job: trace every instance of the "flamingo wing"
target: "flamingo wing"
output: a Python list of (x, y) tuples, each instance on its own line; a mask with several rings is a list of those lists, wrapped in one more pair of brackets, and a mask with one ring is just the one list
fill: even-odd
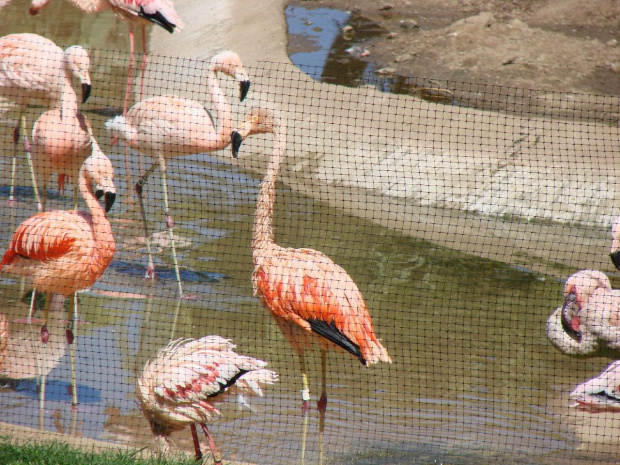
[(160, 26), (172, 34), (176, 28), (180, 30), (185, 26), (177, 13), (172, 2), (168, 0), (108, 0), (114, 11), (122, 12), (122, 15), (131, 20), (132, 17), (141, 18), (146, 21), (156, 24)]
[(2, 266), (11, 264), (16, 257), (40, 261), (48, 261), (60, 258), (71, 250), (82, 231), (83, 225), (81, 221), (75, 221), (82, 216), (76, 216), (75, 212), (63, 211), (51, 211), (37, 214), (27, 219), (19, 225), (12, 237), (11, 243), (0, 265), (0, 271)]
[[(39, 44), (35, 41), (25, 40), (20, 40), (20, 38), (27, 38), (28, 34), (6, 36), (0, 39), (0, 87), (7, 87), (20, 88), (27, 92), (49, 92), (53, 83), (49, 81), (47, 74), (42, 69), (41, 63), (54, 61), (53, 56), (49, 56), (50, 51), (57, 52), (55, 49), (44, 52), (39, 45), (47, 45), (45, 44)], [(18, 97), (16, 90), (14, 98)], [(50, 45), (56, 47), (53, 43)], [(10, 98), (14, 96), (9, 95)]]
[(275, 316), (297, 324), (303, 328), (327, 339), (354, 355), (363, 365), (367, 362), (363, 347), (369, 341), (378, 344), (366, 304), (360, 291), (346, 271), (322, 253), (311, 249), (292, 249), (288, 248), (265, 259), (256, 266), (253, 276), (255, 293), (262, 296), (264, 304)]

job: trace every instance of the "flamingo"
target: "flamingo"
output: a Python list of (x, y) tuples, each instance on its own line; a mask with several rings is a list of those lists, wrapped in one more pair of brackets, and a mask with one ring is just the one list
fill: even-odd
[(613, 222), (611, 227), (611, 231), (612, 241), (610, 249), (610, 257), (615, 267), (620, 271), (620, 214)]
[[(70, 302), (66, 335), (68, 344), (72, 344), (74, 339), (73, 326), (77, 312), (75, 302), (75, 292), (91, 286), (99, 279), (111, 261), (115, 251), (115, 244), (110, 224), (103, 209), (94, 195), (92, 184), (94, 179), (87, 165), (83, 166), (79, 173), (79, 190), (90, 212), (56, 210), (35, 214), (20, 224), (13, 235), (11, 242), (0, 264), (0, 270), (21, 276), (31, 281), (35, 292), (54, 293), (71, 297)], [(47, 326), (50, 298), (47, 298), (44, 312), (44, 321), (41, 330), (41, 341), (44, 348), (49, 340)], [(73, 355), (71, 359), (72, 383), (73, 391), (75, 396), (75, 371)], [(76, 397), (72, 403), (77, 404)]]
[(8, 335), (8, 320), (6, 316), (2, 313), (0, 313), (0, 373), (2, 373), (3, 364), (7, 353)]
[(620, 349), (620, 290), (612, 290), (608, 277), (603, 273), (596, 270), (582, 270), (569, 277), (565, 285), (565, 302), (563, 306), (555, 310), (547, 320), (547, 335), (550, 341), (564, 353), (576, 355), (591, 355), (603, 348)]
[(139, 199), (145, 234), (148, 257), (148, 261), (145, 278), (155, 278), (155, 271), (150, 244), (147, 221), (142, 196), (142, 189), (148, 178), (158, 165), (160, 169), (166, 222), (170, 240), (179, 296), (183, 295), (182, 287), (173, 234), (173, 220), (169, 211), (168, 191), (166, 177), (166, 159), (197, 153), (211, 152), (225, 148), (230, 144), (230, 135), (234, 127), (232, 109), (218, 83), (217, 73), (220, 72), (236, 79), (240, 86), (240, 101), (244, 100), (249, 89), (250, 81), (238, 55), (231, 51), (224, 51), (212, 57), (208, 65), (207, 80), (207, 90), (215, 107), (218, 123), (217, 130), (210, 114), (203, 104), (192, 100), (171, 95), (153, 97), (142, 101), (132, 107), (125, 116), (118, 116), (106, 122), (106, 128), (112, 136), (112, 144), (116, 144), (119, 140), (140, 152), (158, 159), (139, 180), (135, 188)]
[(570, 398), (575, 402), (570, 406), (575, 408), (593, 413), (608, 412), (616, 412), (620, 411), (620, 361), (614, 361), (602, 372), (597, 376), (579, 385), (570, 393)]
[(72, 85), (72, 75), (78, 77), (82, 84), (82, 103), (87, 100), (91, 92), (90, 61), (87, 53), (81, 46), (71, 46), (64, 51), (50, 40), (36, 34), (25, 33), (8, 35), (0, 38), (0, 96), (14, 101), (19, 107), (18, 122), (14, 132), (14, 151), (13, 155), (10, 200), (14, 200), (14, 191), (16, 167), (17, 143), (21, 135), (31, 173), (33, 186), (39, 210), (41, 210), (41, 203), (37, 193), (36, 176), (32, 166), (29, 143), (26, 128), (25, 111), (31, 99), (40, 99), (48, 108), (60, 108), (69, 93), (75, 94)]
[(238, 354), (232, 350), (236, 347), (231, 341), (216, 335), (212, 335), (197, 339), (177, 339), (161, 349), (153, 361), (148, 361), (138, 379), (136, 392), (141, 411), (147, 420), (156, 439), (158, 454), (168, 454), (170, 445), (170, 436), (173, 432), (182, 430), (190, 424), (197, 460), (201, 460), (202, 456), (194, 423), (199, 423), (208, 441), (215, 464), (220, 464), (222, 459), (206, 423), (220, 413), (214, 404), (222, 401), (231, 394), (263, 396), (262, 385), (276, 383), (278, 376), (274, 371), (264, 368), (268, 364), (261, 360)]
[[(127, 22), (129, 30), (130, 48), (130, 57), (123, 114), (127, 112), (133, 72), (135, 64), (134, 29), (137, 25), (141, 26), (143, 51), (142, 74), (146, 66), (146, 39), (145, 26), (152, 23), (160, 26), (170, 33), (183, 28), (184, 24), (177, 13), (171, 0), (69, 0), (74, 6), (86, 13), (94, 14), (110, 10), (119, 18)], [(28, 13), (35, 15), (48, 4), (51, 0), (32, 0)], [(140, 97), (142, 96), (142, 87)]]
[[(305, 416), (308, 412), (310, 395), (304, 349), (311, 348), (311, 342), (317, 342), (321, 350), (322, 391), (318, 404), (320, 415), (319, 433), (321, 446), (327, 400), (326, 380), (327, 350), (332, 346), (352, 354), (363, 366), (380, 362), (392, 363), (391, 357), (375, 335), (372, 321), (362, 294), (346, 271), (321, 252), (311, 249), (284, 248), (275, 243), (272, 222), (276, 180), (285, 151), (286, 141), (286, 126), (278, 111), (264, 108), (255, 108), (248, 115), (245, 120), (232, 134), (232, 156), (237, 157), (241, 143), (248, 135), (268, 132), (273, 134), (274, 142), (268, 168), (260, 187), (254, 221), (252, 246), (254, 270), (252, 277), (254, 295), (259, 297), (263, 306), (270, 312), (281, 331), (299, 358), (302, 375), (302, 411)], [(304, 445), (302, 441), (302, 458), (304, 453)]]

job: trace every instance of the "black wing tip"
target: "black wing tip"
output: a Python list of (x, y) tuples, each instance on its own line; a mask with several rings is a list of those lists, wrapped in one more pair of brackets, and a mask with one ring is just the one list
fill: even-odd
[(366, 366), (367, 363), (360, 350), (359, 346), (352, 341), (336, 327), (334, 320), (330, 323), (317, 319), (307, 319), (306, 321), (309, 323), (313, 332), (327, 339), (347, 351), (359, 360), (362, 365)]

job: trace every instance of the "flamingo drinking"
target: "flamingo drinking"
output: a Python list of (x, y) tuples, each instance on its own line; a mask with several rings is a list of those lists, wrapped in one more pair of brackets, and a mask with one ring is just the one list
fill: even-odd
[(183, 430), (189, 425), (192, 433), (197, 461), (201, 460), (202, 456), (194, 423), (199, 423), (208, 440), (215, 465), (221, 463), (221, 457), (206, 423), (220, 413), (214, 405), (232, 394), (263, 395), (262, 386), (276, 382), (278, 374), (264, 367), (268, 364), (261, 360), (237, 354), (234, 350), (235, 345), (229, 340), (213, 335), (196, 340), (190, 339), (180, 339), (170, 342), (165, 348), (161, 349), (154, 360), (147, 362), (137, 381), (137, 396), (142, 413), (148, 421), (156, 440), (159, 453), (167, 454), (170, 446), (170, 436), (173, 432)]
[(139, 198), (144, 227), (148, 258), (146, 278), (155, 278), (155, 272), (150, 243), (147, 221), (142, 198), (142, 187), (156, 167), (160, 168), (166, 223), (169, 235), (179, 295), (183, 295), (181, 280), (173, 233), (173, 220), (169, 210), (168, 190), (166, 176), (166, 162), (168, 158), (198, 153), (210, 152), (226, 148), (230, 143), (230, 136), (234, 127), (232, 109), (218, 83), (217, 73), (221, 72), (236, 79), (240, 86), (240, 100), (243, 101), (249, 89), (250, 82), (237, 53), (226, 51), (213, 56), (210, 62), (207, 75), (207, 90), (215, 107), (218, 125), (216, 130), (212, 117), (202, 103), (171, 95), (153, 97), (142, 101), (132, 107), (125, 116), (118, 116), (106, 122), (106, 128), (111, 134), (113, 144), (121, 140), (131, 147), (158, 160), (149, 168), (136, 185), (136, 191)]
[(39, 35), (25, 33), (8, 35), (0, 38), (0, 96), (16, 102), (19, 107), (18, 122), (14, 132), (14, 150), (12, 168), (10, 201), (14, 199), (14, 190), (16, 166), (17, 143), (21, 135), (31, 172), (33, 186), (40, 211), (41, 205), (37, 192), (36, 178), (32, 165), (26, 126), (25, 111), (31, 98), (41, 100), (48, 108), (61, 108), (63, 100), (70, 91), (75, 95), (72, 85), (72, 76), (78, 77), (82, 84), (82, 102), (85, 102), (90, 94), (91, 82), (89, 73), (90, 61), (87, 53), (81, 46), (73, 46), (64, 51), (49, 40)]
[[(322, 389), (318, 407), (320, 414), (319, 430), (321, 448), (325, 413), (327, 403), (326, 378), (327, 350), (332, 346), (351, 354), (363, 365), (392, 361), (386, 349), (376, 337), (372, 321), (362, 294), (346, 271), (321, 252), (311, 249), (298, 249), (282, 247), (275, 243), (272, 225), (276, 180), (285, 151), (286, 141), (286, 126), (278, 111), (264, 108), (252, 109), (245, 121), (232, 133), (232, 151), (236, 158), (241, 143), (248, 135), (268, 132), (273, 134), (274, 142), (271, 157), (259, 191), (254, 221), (252, 246), (254, 269), (252, 280), (254, 293), (273, 317), (300, 360), (302, 376), (302, 410), (304, 414), (308, 413), (310, 400), (305, 354), (306, 348), (310, 348), (312, 342), (317, 342), (321, 349)], [(302, 444), (302, 458), (304, 453), (304, 444)]]

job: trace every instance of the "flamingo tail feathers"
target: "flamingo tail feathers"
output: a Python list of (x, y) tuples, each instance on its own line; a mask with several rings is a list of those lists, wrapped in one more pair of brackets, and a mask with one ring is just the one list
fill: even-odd
[(347, 351), (357, 358), (363, 365), (367, 365), (367, 363), (361, 352), (360, 347), (352, 341), (345, 335), (337, 329), (334, 320), (330, 323), (317, 319), (306, 319), (310, 325), (313, 332), (329, 340)]

